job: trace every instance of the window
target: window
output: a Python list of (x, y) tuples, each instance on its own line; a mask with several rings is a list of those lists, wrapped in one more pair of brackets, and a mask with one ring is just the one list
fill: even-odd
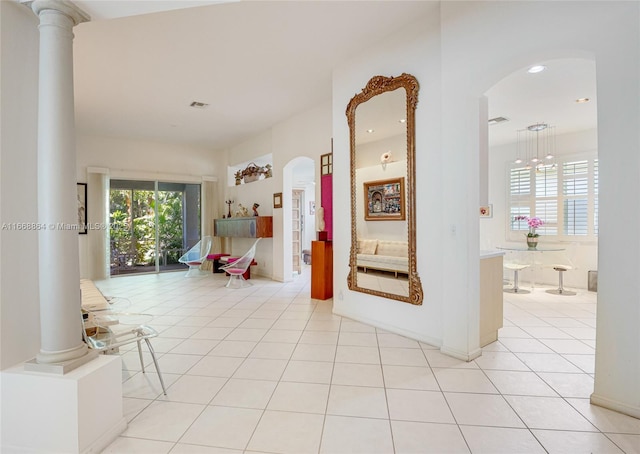
[(546, 223), (536, 233), (558, 240), (595, 240), (598, 233), (598, 159), (584, 155), (577, 157), (561, 157), (555, 164), (541, 165), (536, 168), (516, 167), (509, 168), (509, 239), (518, 240), (520, 234), (528, 231), (526, 220), (522, 220), (522, 216), (539, 217)]

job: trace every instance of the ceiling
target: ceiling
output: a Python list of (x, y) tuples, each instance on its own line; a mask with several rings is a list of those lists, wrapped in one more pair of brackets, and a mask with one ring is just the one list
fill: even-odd
[[(332, 72), (334, 68), (419, 17), (437, 10), (433, 2), (397, 1), (359, 1), (233, 2), (125, 17), (127, 2), (92, 2), (77, 2), (93, 14), (93, 20), (75, 27), (74, 62), (76, 125), (80, 134), (115, 136), (161, 141), (188, 143), (218, 150), (243, 141), (296, 114), (330, 101)], [(140, 5), (174, 7), (176, 2), (133, 2)], [(189, 107), (193, 101), (209, 104), (204, 108)]]
[[(420, 1), (298, 1), (294, 2), (250, 1), (115, 1), (75, 1), (92, 16), (92, 20), (75, 27), (74, 60), (76, 123), (79, 133), (191, 144), (219, 150), (241, 142), (298, 113), (331, 100), (331, 75), (334, 68), (421, 16), (438, 13), (437, 3)], [(548, 70), (537, 74), (528, 74), (525, 67), (506, 77), (487, 92), (490, 118), (502, 116), (510, 120), (489, 128), (490, 145), (497, 145), (515, 141), (516, 131), (539, 121), (555, 125), (557, 134), (596, 128), (595, 63), (582, 58), (530, 63), (545, 64)], [(589, 97), (591, 102), (584, 104), (574, 103), (579, 97)], [(209, 104), (203, 108), (189, 107), (193, 101)]]
[[(486, 94), (489, 102), (489, 119), (502, 116), (510, 120), (489, 126), (489, 141), (492, 146), (516, 142), (516, 132), (536, 123), (546, 123), (551, 126), (555, 126), (557, 135), (597, 128), (597, 110), (595, 62), (591, 60), (571, 58), (531, 62), (531, 64), (544, 65), (547, 69), (539, 73), (529, 74), (526, 67), (512, 73), (493, 86)], [(576, 103), (578, 98), (590, 98), (588, 103)]]

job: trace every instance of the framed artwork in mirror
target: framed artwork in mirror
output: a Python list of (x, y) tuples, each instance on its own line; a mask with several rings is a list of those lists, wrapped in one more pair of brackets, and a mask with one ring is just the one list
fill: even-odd
[(77, 199), (78, 221), (78, 230), (79, 234), (87, 234), (87, 183), (77, 183)]
[(274, 193), (273, 198), (273, 207), (276, 208), (282, 208), (282, 194), (281, 192), (279, 193)]
[(365, 220), (370, 221), (401, 220), (405, 220), (404, 187), (404, 177), (368, 182), (364, 182), (365, 208)]

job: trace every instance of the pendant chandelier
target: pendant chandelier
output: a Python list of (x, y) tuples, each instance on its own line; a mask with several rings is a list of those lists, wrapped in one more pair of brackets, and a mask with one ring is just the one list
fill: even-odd
[(527, 169), (535, 168), (538, 171), (547, 166), (555, 167), (554, 159), (556, 151), (555, 130), (555, 126), (549, 126), (548, 124), (540, 122), (529, 126), (524, 129), (517, 131), (516, 155), (515, 164), (524, 164)]

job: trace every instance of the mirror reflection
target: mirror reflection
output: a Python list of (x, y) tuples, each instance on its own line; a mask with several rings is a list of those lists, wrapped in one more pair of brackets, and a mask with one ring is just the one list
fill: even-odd
[(396, 78), (387, 78), (380, 76), (371, 79), (363, 91), (352, 99), (347, 109), (351, 138), (352, 242), (350, 260), (349, 288), (353, 290), (417, 304), (422, 303), (422, 288), (416, 270), (415, 243), (415, 218), (413, 210), (415, 194), (413, 143), (414, 131), (414, 115), (418, 86), (414, 77), (404, 74)]

